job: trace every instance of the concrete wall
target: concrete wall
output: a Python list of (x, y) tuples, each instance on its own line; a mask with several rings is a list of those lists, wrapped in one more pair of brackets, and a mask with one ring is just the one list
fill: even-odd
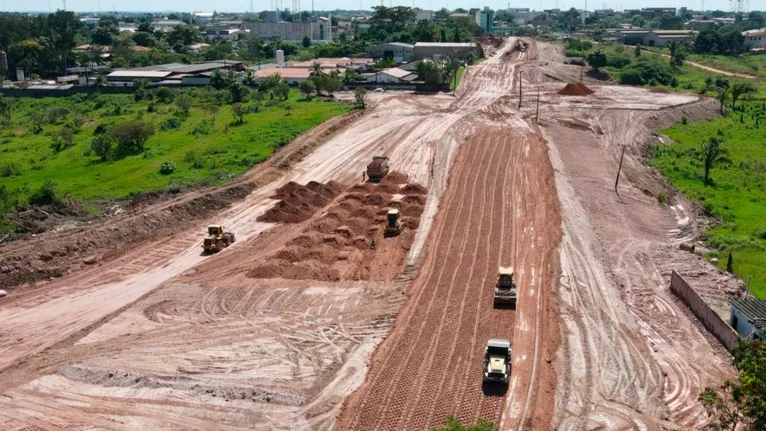
[(729, 350), (735, 345), (739, 338), (736, 332), (713, 311), (710, 307), (685, 281), (685, 280), (673, 270), (671, 277), (670, 290), (683, 301), (697, 317), (708, 331), (712, 334)]
[(732, 307), (729, 324), (741, 337), (749, 339), (763, 340), (766, 339), (766, 335), (760, 330), (756, 328), (754, 324), (749, 321), (747, 317), (738, 310)]

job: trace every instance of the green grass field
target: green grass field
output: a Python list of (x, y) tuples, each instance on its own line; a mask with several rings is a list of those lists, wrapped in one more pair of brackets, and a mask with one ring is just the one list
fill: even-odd
[[(735, 57), (719, 55), (706, 55), (687, 53), (687, 59), (700, 64), (728, 72), (748, 74), (766, 78), (766, 56), (762, 55), (744, 55)], [(668, 48), (644, 48), (653, 51), (668, 54)]]
[[(747, 283), (752, 277), (750, 287), (757, 297), (766, 299), (766, 215), (766, 148), (764, 140), (766, 136), (766, 125), (762, 121), (757, 127), (752, 116), (759, 115), (766, 120), (762, 106), (750, 106), (743, 116), (744, 123), (740, 123), (738, 111), (729, 116), (694, 124), (678, 124), (662, 131), (676, 143), (655, 147), (652, 162), (674, 186), (688, 197), (701, 203), (705, 209), (721, 221), (720, 225), (706, 232), (705, 237), (719, 259), (719, 267), (725, 270), (728, 251), (733, 251), (733, 272)], [(712, 137), (721, 138), (729, 160), (714, 166), (711, 172), (712, 184), (705, 184), (703, 180), (703, 166), (699, 152), (702, 141)]]
[[(274, 103), (263, 102), (257, 112), (246, 114), (245, 124), (237, 125), (230, 105), (222, 105), (212, 128), (212, 116), (202, 111), (198, 98), (186, 118), (180, 119), (180, 128), (162, 131), (160, 125), (167, 120), (177, 117), (175, 104), (155, 104), (155, 112), (147, 112), (149, 102), (134, 102), (131, 95), (102, 95), (84, 98), (15, 99), (11, 126), (0, 133), (0, 176), (0, 181), (10, 192), (17, 191), (22, 201), (48, 180), (55, 182), (60, 192), (84, 201), (127, 197), (138, 192), (164, 189), (171, 184), (203, 185), (223, 183), (267, 158), (274, 150), (296, 136), (336, 115), (349, 111), (352, 107), (342, 104), (300, 99), (296, 91), (291, 91), (289, 101)], [(90, 147), (96, 127), (102, 124), (112, 124), (139, 117), (154, 124), (157, 132), (147, 140), (145, 152), (105, 162), (91, 152)], [(33, 134), (30, 119), (33, 111), (44, 111), (53, 105), (67, 108), (72, 112), (66, 120), (44, 126), (42, 133)], [(51, 149), (52, 136), (58, 133), (74, 117), (82, 117), (83, 127), (74, 137), (74, 146), (58, 153)], [(177, 168), (170, 176), (159, 173), (162, 162), (174, 162)], [(191, 133), (206, 122), (209, 130), (207, 134)], [(122, 106), (119, 115), (113, 115), (116, 105)]]

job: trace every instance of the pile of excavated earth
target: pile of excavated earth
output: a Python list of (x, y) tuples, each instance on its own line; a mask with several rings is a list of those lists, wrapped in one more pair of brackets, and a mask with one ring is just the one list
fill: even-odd
[[(283, 248), (267, 257), (265, 261), (246, 273), (253, 278), (312, 279), (326, 281), (338, 281), (342, 279), (367, 280), (371, 278), (371, 266), (388, 247), (398, 249), (394, 267), (400, 267), (414, 237), (425, 203), (425, 188), (416, 184), (408, 184), (406, 175), (392, 173), (379, 184), (369, 183), (356, 185), (341, 194), (342, 187), (338, 183), (331, 182), (325, 185), (313, 182), (303, 186), (291, 182), (279, 189), (275, 197), (283, 198), (276, 206), (264, 214), (260, 221), (299, 223), (310, 219), (315, 212), (323, 210), (321, 215), (306, 225), (299, 235), (285, 244)], [(390, 209), (398, 209), (405, 228), (396, 240), (380, 242), (387, 222), (387, 214)], [(340, 196), (325, 210), (336, 194)], [(371, 246), (374, 239), (381, 245)]]
[(569, 83), (557, 93), (561, 95), (572, 96), (585, 96), (590, 95), (595, 92), (589, 88), (585, 85), (581, 83)]

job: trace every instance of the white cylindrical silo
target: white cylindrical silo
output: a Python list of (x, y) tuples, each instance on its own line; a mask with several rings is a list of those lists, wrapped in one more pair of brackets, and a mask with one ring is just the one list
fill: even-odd
[(278, 67), (284, 67), (284, 61), (285, 63), (284, 56), (284, 51), (280, 49), (276, 51), (276, 60)]

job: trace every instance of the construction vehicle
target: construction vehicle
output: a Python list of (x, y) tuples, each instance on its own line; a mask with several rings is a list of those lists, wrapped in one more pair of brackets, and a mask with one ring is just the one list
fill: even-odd
[(372, 161), (367, 167), (367, 176), (369, 181), (374, 182), (378, 182), (389, 173), (389, 158), (385, 156), (374, 156)]
[(515, 281), (513, 275), (514, 275), (514, 271), (512, 267), (499, 267), (497, 281), (494, 292), (494, 305), (503, 304), (507, 304), (512, 306), (516, 306), (517, 292)]
[(401, 233), (404, 227), (404, 225), (400, 219), (398, 209), (390, 209), (387, 214), (387, 223), (386, 227), (384, 231), (384, 236), (388, 237), (395, 236)]
[(508, 384), (508, 379), (510, 374), (511, 368), (512, 351), (510, 342), (504, 339), (494, 338), (488, 341), (485, 351), (484, 366), (484, 377), (483, 381), (486, 383), (495, 383)]
[(220, 225), (212, 225), (208, 227), (208, 235), (204, 238), (202, 246), (205, 253), (217, 252), (228, 246), (236, 241), (234, 233), (225, 231), (224, 227)]

